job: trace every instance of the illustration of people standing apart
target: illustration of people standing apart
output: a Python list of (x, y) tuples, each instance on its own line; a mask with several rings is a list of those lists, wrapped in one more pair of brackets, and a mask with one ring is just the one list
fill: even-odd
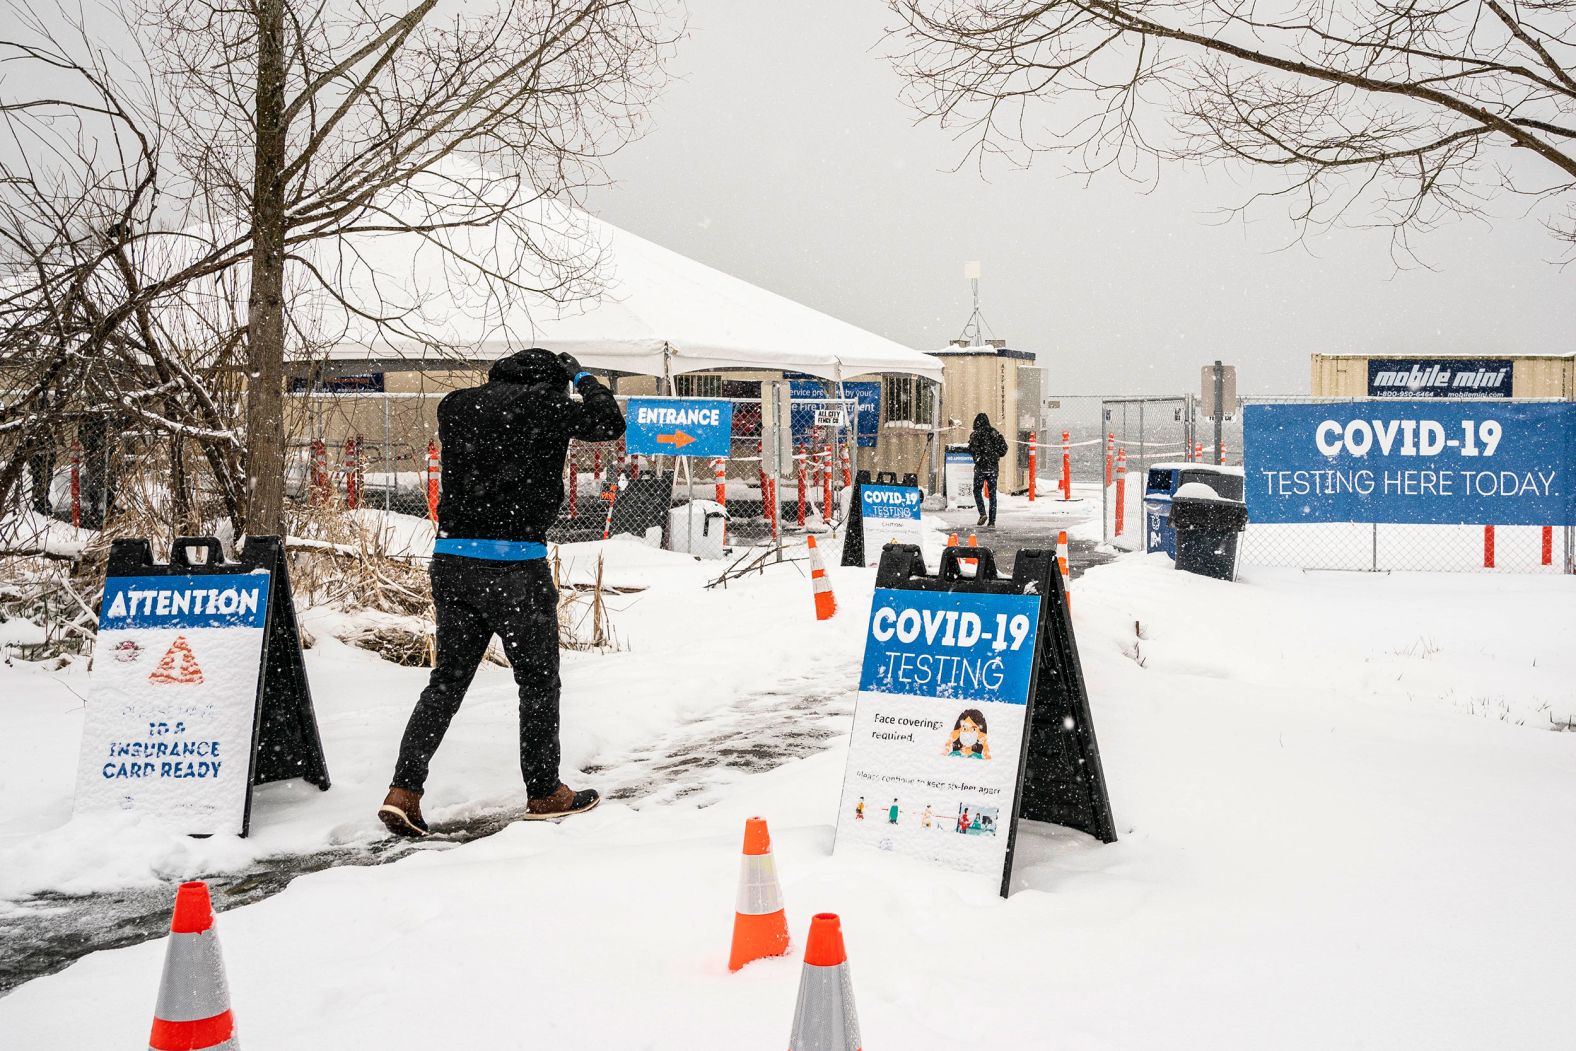
[(856, 820), (863, 820), (865, 807), (864, 799), (861, 795), (855, 809), (855, 816)]
[(925, 828), (931, 828), (933, 825), (933, 809), (931, 805), (927, 804), (922, 813), (922, 826)]
[(976, 709), (963, 710), (958, 717), (954, 728), (947, 740), (945, 752), (949, 757), (990, 760), (986, 720), (982, 712)]
[(967, 834), (970, 820), (968, 811), (965, 807), (961, 809), (958, 821), (958, 832), (961, 834)]
[(898, 823), (899, 811), (898, 799), (894, 798), (889, 809), (889, 823), (895, 825)]

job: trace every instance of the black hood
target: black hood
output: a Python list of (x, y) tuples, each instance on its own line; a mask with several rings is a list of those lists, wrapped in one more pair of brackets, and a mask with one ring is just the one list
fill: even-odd
[(567, 383), (570, 378), (561, 360), (553, 352), (540, 348), (530, 348), (502, 358), (492, 365), (488, 374), (488, 382), (503, 382), (527, 385)]
[(983, 412), (976, 414), (973, 424), (973, 429), (978, 430), (990, 428), (990, 423), (988, 415)]

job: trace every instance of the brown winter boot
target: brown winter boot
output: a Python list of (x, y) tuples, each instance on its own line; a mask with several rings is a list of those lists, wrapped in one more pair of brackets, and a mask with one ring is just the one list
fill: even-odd
[(423, 819), (420, 809), (421, 794), (413, 791), (391, 787), (383, 803), (378, 810), (378, 817), (393, 835), (409, 838), (419, 838), (429, 834), (429, 827)]
[(588, 811), (597, 806), (600, 800), (599, 795), (595, 790), (574, 791), (561, 782), (557, 789), (547, 796), (529, 801), (523, 820), (544, 820), (559, 819)]

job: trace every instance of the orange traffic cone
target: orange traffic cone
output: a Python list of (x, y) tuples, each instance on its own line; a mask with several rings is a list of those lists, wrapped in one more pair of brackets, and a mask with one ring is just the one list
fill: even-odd
[(1068, 543), (1066, 531), (1059, 531), (1058, 536), (1056, 552), (1058, 568), (1063, 581), (1065, 602), (1070, 610), (1070, 589), (1068, 577)]
[(835, 599), (822, 557), (819, 552), (815, 536), (811, 534), (807, 536), (811, 566), (811, 574), (817, 620), (828, 620), (834, 616), (837, 608)]
[(958, 534), (954, 532), (949, 535), (947, 543), (947, 547), (954, 547), (958, 545)]
[(770, 846), (768, 827), (764, 817), (750, 817), (746, 822), (729, 970), (736, 971), (753, 960), (787, 954), (789, 935), (780, 886)]
[[(960, 564), (967, 566), (973, 570), (977, 571), (978, 565), (978, 560), (974, 558), (961, 558)], [(977, 534), (971, 533), (968, 538), (967, 546), (973, 548), (978, 548)]]
[(177, 894), (159, 993), (149, 1043), (150, 1051), (240, 1051), (207, 884), (199, 881), (180, 884)]
[(807, 945), (788, 1051), (861, 1051), (861, 1041), (850, 976), (838, 916), (829, 912), (813, 916)]

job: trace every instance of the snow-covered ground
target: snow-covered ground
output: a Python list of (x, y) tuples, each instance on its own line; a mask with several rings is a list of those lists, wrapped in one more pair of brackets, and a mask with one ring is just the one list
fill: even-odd
[[(1176, 573), (1162, 556), (1129, 556), (1083, 576), (1073, 610), (1120, 838), (1108, 847), (1066, 830), (1026, 825), (1010, 899), (985, 881), (886, 856), (830, 853), (845, 747), (841, 733), (820, 753), (695, 793), (654, 793), (557, 826), (515, 825), (485, 840), (380, 866), (304, 876), (275, 898), (224, 913), (219, 923), (241, 1036), (247, 1048), (732, 1048), (785, 1046), (800, 967), (796, 956), (725, 970), (743, 817), (768, 817), (797, 949), (814, 911), (841, 913), (867, 1048), (1569, 1047), (1566, 986), (1576, 955), (1576, 918), (1559, 900), (1576, 857), (1576, 734), (1549, 730), (1576, 716), (1576, 581), (1569, 577), (1344, 575), (1251, 568), (1233, 585)], [(832, 568), (840, 616), (816, 623), (802, 562), (708, 591), (718, 567), (624, 541), (576, 548), (579, 564), (606, 549), (609, 581), (647, 587), (618, 601), (619, 653), (565, 656), (565, 772), (594, 765), (611, 777), (656, 739), (699, 730), (745, 702), (789, 725), (808, 719), (846, 731), (874, 573)], [(68, 825), (82, 676), (0, 667), (0, 739), (23, 742), (0, 769), (0, 897), (52, 886), (79, 890), (240, 866), (256, 856), (367, 839), (404, 718), (424, 677), (327, 639), (307, 655), (335, 788), (275, 785), (260, 790), (252, 840), (189, 841), (142, 828)], [(134, 1047), (150, 1021), (163, 947), (154, 942), (97, 954), (0, 999), (0, 1047)], [(486, 666), (436, 761), (427, 799), (438, 821), (517, 799), (512, 686), (505, 670)]]

